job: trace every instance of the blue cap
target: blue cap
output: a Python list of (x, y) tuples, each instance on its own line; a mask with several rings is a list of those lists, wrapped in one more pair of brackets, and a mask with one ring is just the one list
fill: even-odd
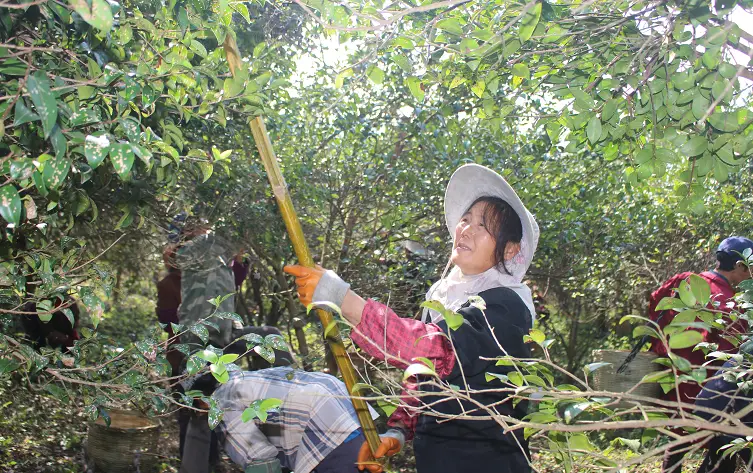
[(732, 256), (735, 256), (742, 260), (742, 254), (749, 249), (753, 252), (753, 241), (745, 237), (733, 236), (727, 238), (722, 241), (717, 250), (717, 253), (722, 252)]

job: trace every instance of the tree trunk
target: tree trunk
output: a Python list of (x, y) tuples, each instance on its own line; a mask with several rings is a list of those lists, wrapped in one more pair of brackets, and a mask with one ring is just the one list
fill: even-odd
[(115, 283), (114, 287), (112, 300), (114, 308), (118, 308), (120, 301), (120, 296), (122, 277), (122, 273), (123, 271), (121, 267), (118, 267), (116, 274)]
[[(579, 308), (573, 307), (570, 326), (570, 330), (567, 350), (568, 364), (568, 371), (573, 372), (575, 371), (575, 364), (577, 356), (577, 345), (579, 325), (580, 312)], [(580, 303), (579, 306), (583, 306)]]
[(352, 210), (348, 216), (345, 225), (343, 242), (340, 253), (335, 272), (339, 274), (342, 272), (343, 262), (347, 257), (352, 239), (355, 226), (357, 222), (357, 214), (355, 210)]

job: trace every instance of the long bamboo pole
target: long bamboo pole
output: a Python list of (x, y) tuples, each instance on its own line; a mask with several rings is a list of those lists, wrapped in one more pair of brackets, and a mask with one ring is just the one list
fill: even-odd
[[(280, 169), (262, 118), (258, 117), (250, 121), (250, 127), (286, 227), (297, 257), (300, 264), (307, 267), (314, 267), (314, 262), (312, 258), (283, 176)], [(319, 317), (328, 342), (348, 390), (352, 395), (352, 388), (357, 382), (355, 370), (348, 357), (338, 329), (330, 312), (318, 309), (315, 311)], [(366, 403), (363, 399), (351, 397), (352, 403), (355, 409), (365, 437), (372, 452), (376, 451), (380, 443), (379, 437)]]

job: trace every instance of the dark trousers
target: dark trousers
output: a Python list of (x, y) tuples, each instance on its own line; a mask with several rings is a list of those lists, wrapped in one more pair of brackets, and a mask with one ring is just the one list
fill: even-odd
[(667, 450), (663, 458), (662, 470), (660, 471), (663, 473), (682, 473), (682, 463), (686, 452), (684, 451), (678, 452)]
[(359, 434), (358, 436), (340, 445), (336, 448), (320, 462), (311, 473), (360, 473), (356, 464), (360, 448), (365, 440), (364, 434)]
[[(697, 472), (698, 473), (735, 473), (738, 457), (747, 463), (751, 461), (751, 452), (747, 449), (742, 450), (734, 455), (723, 456), (724, 452), (718, 449), (730, 443), (735, 437), (721, 435), (715, 437), (703, 446), (708, 449), (707, 453)], [(662, 473), (682, 473), (682, 462), (686, 452), (677, 452), (667, 451), (665, 454), (662, 467)]]
[[(186, 435), (188, 431), (189, 424), (191, 420), (193, 411), (183, 408), (177, 412), (179, 428), (179, 450), (181, 459), (183, 458), (185, 443), (186, 445)], [(219, 454), (219, 439), (217, 433), (212, 430), (209, 442), (209, 465), (214, 465), (218, 463), (220, 455)], [(204, 421), (207, 422), (206, 417), (203, 417)]]
[(705, 446), (709, 449), (697, 473), (735, 473), (737, 464), (737, 458), (741, 458), (748, 465), (751, 460), (751, 451), (748, 449), (744, 449), (733, 455), (723, 456), (725, 450), (719, 451), (720, 448), (730, 443), (735, 438), (730, 436), (716, 436)]

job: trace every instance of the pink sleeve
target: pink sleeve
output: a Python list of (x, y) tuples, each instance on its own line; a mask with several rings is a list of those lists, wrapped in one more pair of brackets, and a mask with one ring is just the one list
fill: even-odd
[(434, 363), (436, 372), (441, 379), (451, 373), (455, 363), (455, 356), (449, 341), (440, 327), (434, 324), (426, 324), (417, 320), (398, 317), (389, 307), (369, 299), (363, 311), (361, 321), (351, 332), (351, 338), (359, 347), (371, 356), (384, 361), (393, 366), (404, 369), (418, 357), (426, 357)]

